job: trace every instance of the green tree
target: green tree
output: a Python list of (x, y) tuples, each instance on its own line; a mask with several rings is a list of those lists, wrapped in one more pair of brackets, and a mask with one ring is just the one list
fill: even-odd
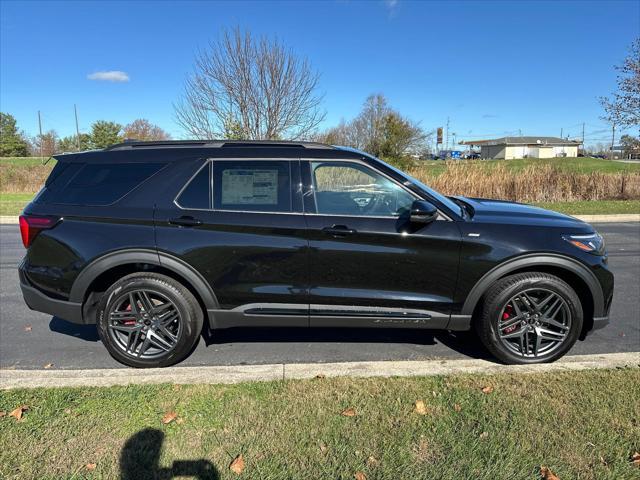
[(391, 111), (385, 116), (382, 124), (382, 128), (380, 146), (380, 156), (396, 159), (400, 159), (410, 154), (419, 154), (415, 150), (426, 140), (426, 135), (418, 125), (403, 117), (397, 112)]
[(0, 156), (5, 157), (23, 157), (28, 155), (28, 143), (23, 134), (18, 130), (15, 118), (9, 114), (0, 112)]
[(640, 138), (634, 137), (630, 135), (622, 135), (620, 142), (623, 148), (625, 156), (629, 156), (633, 155), (636, 156), (640, 155)]
[(120, 133), (123, 127), (118, 123), (99, 120), (92, 124), (91, 131), (91, 141), (94, 148), (105, 148), (109, 146), (120, 142), (121, 138)]
[(80, 136), (80, 144), (78, 149), (78, 143), (76, 135), (68, 136), (63, 138), (58, 141), (57, 149), (58, 153), (68, 152), (72, 152), (88, 150), (92, 148), (91, 135), (82, 133)]

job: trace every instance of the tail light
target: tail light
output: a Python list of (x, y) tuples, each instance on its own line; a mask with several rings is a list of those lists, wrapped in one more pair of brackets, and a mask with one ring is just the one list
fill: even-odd
[(24, 247), (28, 248), (39, 233), (43, 230), (49, 229), (55, 226), (60, 219), (59, 217), (26, 215), (21, 215), (19, 218), (20, 231)]

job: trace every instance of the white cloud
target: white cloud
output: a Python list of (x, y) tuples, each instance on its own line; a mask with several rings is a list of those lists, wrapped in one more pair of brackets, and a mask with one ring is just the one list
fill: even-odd
[(385, 0), (385, 3), (388, 9), (393, 10), (397, 5), (398, 4), (398, 0)]
[(130, 80), (128, 74), (122, 71), (99, 71), (88, 75), (87, 78), (90, 80), (100, 81), (117, 82), (127, 82)]

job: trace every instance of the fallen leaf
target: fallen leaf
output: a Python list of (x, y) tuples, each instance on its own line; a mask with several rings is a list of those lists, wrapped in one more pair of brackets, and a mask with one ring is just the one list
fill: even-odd
[(87, 463), (85, 466), (86, 470), (91, 471), (95, 470), (97, 466), (97, 464), (95, 463)]
[(635, 466), (640, 467), (640, 453), (636, 452), (631, 456), (630, 462)]
[(372, 466), (374, 467), (379, 465), (379, 461), (376, 457), (372, 456), (369, 456), (367, 460), (367, 464), (368, 466)]
[(479, 436), (480, 439), (484, 439), (488, 437), (489, 436), (488, 432), (484, 431), (485, 432), (482, 432)]
[(603, 466), (608, 466), (608, 463), (603, 456), (600, 456), (600, 461)]
[(32, 331), (32, 326), (30, 325), (25, 325), (24, 329), (27, 333), (28, 332)]
[(415, 403), (415, 412), (421, 415), (425, 415), (429, 412), (424, 401), (422, 400), (417, 400)]
[(462, 408), (459, 404), (455, 403), (453, 407), (456, 412), (460, 412), (462, 409)]
[(328, 449), (328, 448), (325, 443), (321, 442), (319, 446), (320, 450), (322, 453), (326, 453)]
[(13, 417), (17, 420), (21, 420), (23, 416), (23, 414), (29, 407), (25, 405), (23, 405), (18, 407), (11, 412), (10, 411), (9, 416)]
[(541, 466), (540, 473), (541, 477), (542, 476), (543, 480), (560, 480), (559, 477), (554, 474), (551, 470), (551, 469), (545, 466)]
[(489, 394), (493, 392), (494, 390), (495, 389), (491, 386), (486, 386), (481, 389), (482, 393), (487, 394)]
[(350, 407), (342, 411), (341, 415), (348, 417), (353, 417), (357, 415), (356, 411), (354, 408)]
[(245, 465), (244, 460), (242, 454), (238, 454), (234, 459), (229, 466), (229, 470), (230, 470), (238, 475), (240, 475), (243, 471), (245, 467)]
[(176, 420), (176, 424), (181, 425), (184, 423), (184, 419), (182, 417), (178, 417)]
[(162, 418), (162, 423), (164, 424), (168, 424), (175, 420), (177, 417), (177, 413), (172, 411), (168, 412), (166, 412), (164, 416)]
[(64, 409), (64, 413), (67, 414), (71, 414), (72, 412), (73, 411), (69, 408), (65, 408), (67, 409)]
[(366, 480), (367, 477), (366, 476), (363, 472), (359, 471), (354, 474), (354, 476), (355, 480)]
[(53, 367), (55, 365), (52, 363), (47, 363), (49, 364), (45, 364), (43, 368), (45, 369), (49, 369)]

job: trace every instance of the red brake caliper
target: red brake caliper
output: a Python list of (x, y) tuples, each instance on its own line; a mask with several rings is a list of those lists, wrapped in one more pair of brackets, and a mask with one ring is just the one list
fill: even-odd
[[(502, 315), (502, 320), (503, 322), (513, 317), (513, 308), (510, 304), (506, 306)], [(518, 323), (515, 324), (510, 326), (504, 329), (503, 330), (503, 334), (507, 334), (512, 332), (518, 327)]]
[[(130, 320), (124, 320), (122, 323), (125, 325), (134, 325), (136, 322), (135, 318)], [(125, 310), (126, 311), (131, 311), (132, 309), (131, 304), (129, 304)]]

